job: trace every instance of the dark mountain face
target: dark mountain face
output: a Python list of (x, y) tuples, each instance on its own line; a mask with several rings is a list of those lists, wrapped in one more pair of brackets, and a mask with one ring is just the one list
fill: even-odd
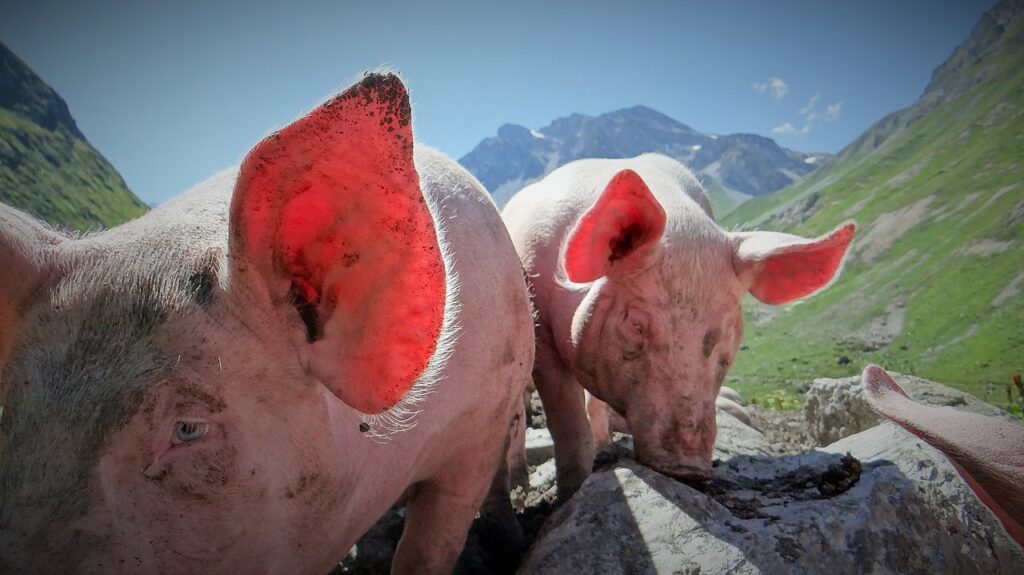
[(84, 139), (69, 111), (65, 102), (4, 45), (0, 44), (0, 108), (12, 111), (48, 130), (55, 130), (62, 127), (75, 137)]
[(678, 159), (692, 169), (706, 183), (718, 211), (724, 206), (730, 208), (751, 196), (761, 195), (782, 188), (815, 168), (822, 154), (809, 155), (781, 148), (771, 139), (749, 134), (717, 135), (704, 134), (659, 112), (643, 106), (636, 106), (594, 117), (578, 114), (554, 120), (550, 125), (535, 132), (523, 127), (506, 124), (500, 128), (496, 137), (487, 138), (459, 161), (492, 192), (499, 204), (504, 203), (514, 192), (563, 164), (581, 158), (626, 158), (649, 152), (659, 152)]
[(146, 211), (146, 206), (129, 191), (120, 175), (88, 142), (75, 123), (66, 104), (60, 96), (4, 45), (0, 43), (0, 202), (19, 208), (52, 224), (82, 230), (109, 227), (138, 216)]

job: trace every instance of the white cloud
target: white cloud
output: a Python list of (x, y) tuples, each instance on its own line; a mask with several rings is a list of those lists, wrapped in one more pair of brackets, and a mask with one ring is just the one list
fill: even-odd
[(778, 77), (770, 77), (766, 82), (753, 82), (753, 89), (759, 93), (766, 93), (770, 88), (772, 97), (776, 99), (780, 99), (788, 93), (789, 87), (784, 80)]
[(825, 117), (826, 121), (831, 122), (836, 120), (840, 118), (843, 101), (839, 101), (826, 107)]
[[(818, 113), (817, 107), (821, 99), (820, 93), (815, 93), (810, 99), (806, 105), (798, 110), (799, 115), (802, 116), (802, 123), (799, 129), (793, 128), (789, 123), (772, 130), (776, 133), (793, 133), (806, 134), (810, 132), (816, 124), (823, 122), (832, 122), (836, 120), (840, 117), (842, 108), (842, 101), (827, 105), (825, 109), (824, 113)], [(790, 126), (791, 130), (781, 131), (775, 131), (786, 126)]]
[(815, 93), (811, 98), (807, 105), (799, 110), (799, 114), (803, 116), (807, 116), (816, 106), (820, 99), (820, 93)]
[[(786, 122), (773, 128), (772, 133), (777, 135), (790, 134), (807, 134), (811, 132), (814, 126), (823, 122), (830, 123), (839, 119), (841, 115), (843, 102), (841, 101), (826, 105), (824, 111), (819, 111), (818, 105), (821, 101), (821, 95), (819, 91), (811, 96), (806, 105), (797, 110), (800, 117), (797, 126), (790, 122)], [(771, 90), (771, 96), (778, 100), (790, 90), (788, 86), (781, 78), (773, 77), (764, 82), (754, 82), (754, 89), (760, 93), (765, 93)]]
[(787, 134), (794, 133), (797, 131), (794, 127), (789, 121), (779, 126), (772, 128), (772, 132), (776, 134)]

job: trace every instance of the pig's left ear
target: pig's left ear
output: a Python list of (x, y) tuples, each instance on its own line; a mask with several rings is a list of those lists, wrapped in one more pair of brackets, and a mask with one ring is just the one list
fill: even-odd
[(789, 234), (770, 232), (743, 232), (732, 234), (736, 244), (734, 267), (738, 276), (752, 294), (764, 303), (777, 305), (812, 294), (829, 283), (840, 268), (843, 258), (855, 232), (855, 224), (847, 223), (837, 228), (828, 234), (814, 239), (807, 239)]
[(636, 255), (642, 255), (658, 242), (664, 231), (666, 223), (666, 213), (641, 177), (634, 170), (624, 169), (614, 175), (596, 201), (578, 220), (569, 235), (563, 255), (563, 263), (567, 278), (575, 283), (587, 283), (609, 274), (618, 261), (633, 261)]
[(373, 74), (254, 147), (243, 162), (232, 200), (230, 234), (233, 271), (243, 282), (261, 281), (275, 304), (291, 306), (296, 326), (305, 325), (307, 371), (350, 406), (364, 413), (378, 413), (395, 405), (421, 376), (434, 354), (442, 328), (446, 296), (445, 268), (432, 216), (421, 192), (414, 164), (410, 106), (406, 89), (395, 75)]
[(59, 266), (55, 263), (54, 250), (65, 239), (24, 213), (0, 203), (0, 283), (0, 367), (6, 362), (14, 342), (24, 307), (34, 298), (46, 293), (59, 274)]

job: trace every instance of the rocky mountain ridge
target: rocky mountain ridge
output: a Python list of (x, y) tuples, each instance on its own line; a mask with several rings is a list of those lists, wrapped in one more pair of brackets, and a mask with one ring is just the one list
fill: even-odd
[(655, 110), (642, 105), (594, 116), (575, 114), (557, 119), (547, 126), (535, 131), (511, 123), (500, 127), (496, 136), (487, 138), (458, 161), (484, 183), (500, 206), (517, 191), (565, 163), (582, 158), (626, 158), (649, 152), (659, 152), (677, 159), (692, 169), (708, 190), (717, 213), (722, 214), (751, 197), (766, 194), (790, 184), (815, 169), (819, 162), (827, 158), (827, 154), (807, 154), (782, 148), (769, 138), (752, 134), (719, 135), (702, 133)]

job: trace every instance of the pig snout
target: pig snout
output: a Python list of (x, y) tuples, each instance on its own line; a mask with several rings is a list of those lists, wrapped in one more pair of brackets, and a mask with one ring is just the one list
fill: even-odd
[(717, 430), (715, 419), (714, 403), (712, 399), (695, 406), (682, 407), (663, 417), (638, 416), (629, 420), (634, 440), (634, 453), (638, 461), (660, 473), (681, 480), (701, 480), (710, 478), (711, 474), (713, 447)]

